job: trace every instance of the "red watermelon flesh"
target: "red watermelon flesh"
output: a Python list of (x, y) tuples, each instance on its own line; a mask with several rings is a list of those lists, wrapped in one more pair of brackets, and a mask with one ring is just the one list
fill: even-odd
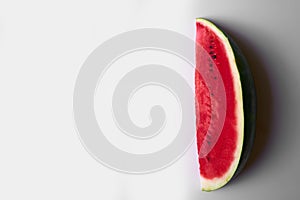
[[(195, 73), (196, 112), (197, 141), (199, 157), (201, 182), (201, 186), (203, 190), (209, 191), (217, 189), (225, 185), (233, 176), (238, 166), (241, 155), (243, 143), (244, 125), (243, 103), (242, 94), (242, 88), (239, 74), (235, 59), (234, 53), (227, 38), (218, 28), (208, 21), (203, 19), (197, 19), (196, 26), (197, 30), (196, 35), (196, 42), (199, 48), (196, 48), (196, 65), (197, 69)], [(215, 86), (213, 81), (207, 81), (204, 76), (212, 77), (222, 83), (225, 91), (225, 97), (220, 97), (219, 86)], [(209, 126), (214, 126), (217, 121), (220, 129), (213, 128), (209, 130)], [(223, 111), (224, 119), (219, 116)], [(210, 150), (204, 154), (205, 148)], [(207, 73), (203, 75), (203, 68)]]

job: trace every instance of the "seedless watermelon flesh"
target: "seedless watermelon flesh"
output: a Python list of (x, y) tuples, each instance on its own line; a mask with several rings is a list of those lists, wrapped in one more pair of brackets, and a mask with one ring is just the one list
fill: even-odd
[[(235, 44), (219, 29), (213, 24), (207, 20), (203, 19), (196, 19), (196, 26), (197, 30), (196, 35), (196, 63), (195, 82), (196, 104), (196, 113), (197, 141), (200, 169), (201, 186), (203, 191), (210, 191), (220, 188), (230, 181), (233, 177), (239, 173), (244, 166), (249, 156), (254, 137), (256, 105), (255, 104), (255, 93), (253, 81), (247, 63)], [(225, 92), (225, 97), (223, 97), (218, 89), (220, 86), (214, 87), (213, 82), (207, 81), (203, 76), (203, 69), (208, 69), (207, 72), (210, 76), (222, 81)], [(221, 127), (210, 130), (210, 127), (217, 123)], [(220, 118), (221, 113), (225, 114), (224, 118)]]

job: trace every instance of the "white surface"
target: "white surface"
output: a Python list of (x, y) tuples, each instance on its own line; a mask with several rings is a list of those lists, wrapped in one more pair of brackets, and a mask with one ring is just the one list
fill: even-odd
[[(243, 1), (231, 0), (226, 2), (204, 1), (145, 0), (115, 1), (36, 1), (0, 0), (0, 121), (0, 199), (104, 199), (108, 200), (123, 199), (172, 199), (176, 200), (187, 199), (290, 199), (299, 196), (299, 134), (300, 124), (298, 119), (299, 107), (299, 38), (299, 1)], [(197, 171), (198, 165), (196, 161), (195, 144), (189, 150), (178, 162), (164, 170), (151, 174), (137, 176), (118, 173), (103, 166), (93, 159), (82, 147), (75, 131), (72, 112), (72, 96), (75, 80), (81, 65), (92, 50), (111, 37), (122, 32), (144, 27), (170, 29), (194, 38), (194, 18), (201, 16), (213, 19), (232, 32), (243, 42), (242, 47), (253, 66), (253, 70), (258, 88), (261, 115), (258, 124), (258, 134), (269, 134), (267, 145), (257, 161), (234, 182), (223, 189), (209, 194), (200, 192), (200, 188)], [(270, 106), (266, 102), (264, 93), (270, 93)]]

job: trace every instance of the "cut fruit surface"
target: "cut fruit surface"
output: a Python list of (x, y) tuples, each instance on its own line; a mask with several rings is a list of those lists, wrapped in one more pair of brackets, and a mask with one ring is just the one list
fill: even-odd
[[(195, 74), (196, 112), (197, 142), (199, 157), (201, 184), (202, 190), (209, 191), (217, 189), (223, 186), (230, 180), (239, 173), (244, 166), (248, 158), (253, 144), (255, 128), (256, 101), (254, 85), (250, 71), (246, 61), (235, 43), (213, 24), (207, 20), (203, 19), (196, 19), (196, 26), (197, 30), (196, 35), (196, 70)], [(208, 77), (212, 77), (215, 81), (207, 81)], [(225, 95), (223, 94), (221, 88), (223, 88)]]

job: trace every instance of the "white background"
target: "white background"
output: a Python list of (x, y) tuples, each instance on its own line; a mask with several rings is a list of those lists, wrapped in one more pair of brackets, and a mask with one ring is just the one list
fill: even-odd
[[(143, 0), (79, 1), (40, 1), (0, 0), (0, 179), (0, 199), (103, 199), (107, 200), (168, 199), (180, 200), (187, 199), (281, 199), (299, 196), (299, 175), (298, 171), (300, 162), (299, 151), (300, 142), (299, 103), (299, 42), (300, 29), (298, 28), (300, 3), (296, 0), (284, 1), (259, 0), (245, 1), (230, 0), (226, 1), (199, 1), (159, 0), (147, 1)], [(197, 17), (208, 17), (223, 26), (235, 38), (249, 60), (257, 87), (259, 108), (257, 139), (251, 164), (239, 178), (223, 189), (210, 193), (201, 193), (198, 174), (195, 143), (178, 162), (168, 168), (156, 173), (138, 176), (118, 173), (101, 165), (88, 154), (82, 146), (74, 128), (72, 109), (72, 94), (76, 77), (82, 64), (92, 50), (104, 41), (122, 32), (145, 27), (170, 29), (194, 38), (195, 25), (193, 20)]]

